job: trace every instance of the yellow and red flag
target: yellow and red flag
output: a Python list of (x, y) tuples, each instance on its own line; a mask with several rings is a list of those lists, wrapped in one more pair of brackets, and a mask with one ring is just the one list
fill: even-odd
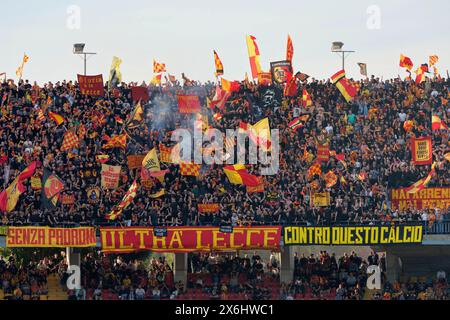
[(349, 102), (357, 95), (358, 91), (358, 87), (350, 82), (346, 77), (345, 71), (341, 70), (331, 77), (332, 82), (334, 83), (344, 97), (347, 102)]
[(288, 125), (295, 133), (299, 128), (301, 128), (304, 126), (304, 122), (306, 122), (309, 120), (310, 116), (308, 115), (303, 115), (291, 121)]
[(307, 108), (308, 107), (312, 106), (312, 99), (310, 95), (305, 88), (303, 91), (302, 99), (302, 103), (303, 107)]
[(412, 185), (410, 187), (406, 188), (406, 192), (410, 194), (414, 194), (426, 188), (432, 177), (435, 172), (435, 167), (437, 163), (436, 162), (432, 164), (431, 170), (427, 176), (427, 177), (421, 179)]
[(29, 61), (29, 57), (25, 54), (24, 53), (23, 59), (21, 65), (17, 68), (16, 73), (16, 74), (20, 79), (23, 75), (23, 72), (25, 64)]
[(184, 162), (180, 163), (180, 174), (183, 176), (192, 176), (196, 177), (200, 175), (200, 173), (201, 165), (190, 163), (189, 163)]
[(450, 162), (450, 151), (448, 154), (447, 152), (444, 156), (445, 159)]
[(222, 63), (216, 51), (214, 49), (214, 56), (216, 72), (216, 76), (220, 76), (224, 74), (224, 68)]
[(247, 44), (250, 63), (252, 74), (253, 79), (257, 79), (259, 74), (261, 71), (260, 58), (260, 54), (258, 46), (256, 42), (256, 38), (254, 36), (250, 35), (248, 36), (247, 37)]
[(326, 187), (329, 188), (333, 187), (333, 186), (337, 183), (338, 179), (335, 173), (332, 170), (325, 174), (324, 178), (326, 183)]
[(48, 114), (49, 116), (58, 126), (65, 122), (65, 119), (60, 115), (56, 113), (50, 112), (49, 110)]
[(321, 176), (322, 175), (321, 164), (319, 163), (315, 163), (309, 168), (308, 173), (308, 178), (310, 179), (317, 175)]
[(409, 70), (411, 70), (412, 69), (414, 65), (412, 61), (409, 57), (407, 57), (402, 54), (401, 53), (400, 60), (400, 67), (403, 67)]
[(151, 84), (157, 86), (155, 85), (160, 85), (161, 83), (162, 76), (160, 73), (159, 75), (155, 75), (151, 81)]
[(238, 185), (244, 185), (248, 187), (255, 187), (260, 185), (260, 180), (257, 176), (249, 174), (244, 164), (239, 164), (237, 165), (228, 166), (224, 167), (224, 171), (230, 182), (230, 183)]
[(67, 131), (65, 135), (64, 136), (63, 142), (60, 150), (63, 152), (76, 148), (79, 144), (79, 138), (75, 133), (71, 131)]
[(178, 101), (179, 113), (183, 114), (200, 113), (201, 111), (201, 105), (200, 101), (199, 96), (195, 95), (178, 95), (177, 97)]
[(222, 85), (222, 90), (229, 93), (236, 92), (240, 90), (240, 83), (237, 81), (229, 81), (223, 78), (221, 79)]
[(107, 155), (99, 154), (100, 155), (96, 155), (96, 162), (103, 164), (104, 164), (109, 161), (110, 157), (111, 156)]
[(447, 130), (449, 130), (449, 128), (438, 116), (434, 115), (432, 115), (432, 131)]
[(414, 126), (414, 122), (411, 120), (406, 120), (403, 125), (403, 127), (406, 132), (410, 132)]
[(103, 149), (108, 149), (119, 148), (126, 149), (127, 139), (127, 134), (122, 134), (109, 139), (105, 145), (104, 144)]
[(0, 193), (0, 211), (5, 212), (9, 212), (13, 211), (16, 206), (19, 199), (20, 195), (26, 191), (26, 187), (25, 187), (22, 182), (30, 178), (34, 175), (37, 166), (37, 162), (33, 162), (23, 171), (19, 175), (7, 189)]
[(153, 72), (156, 74), (164, 72), (166, 72), (166, 65), (164, 63), (160, 63), (155, 60), (153, 60)]
[(287, 43), (287, 47), (286, 60), (292, 62), (294, 53), (294, 49), (292, 40), (289, 34), (288, 36)]
[(429, 63), (430, 67), (434, 66), (439, 60), (439, 57), (437, 55), (433, 55), (429, 57)]
[(116, 220), (122, 215), (123, 211), (124, 210), (132, 203), (137, 194), (138, 186), (138, 184), (136, 180), (135, 180), (126, 194), (118, 206), (112, 210), (112, 212), (106, 215), (106, 219), (112, 221)]
[(168, 163), (177, 164), (180, 162), (180, 158), (179, 154), (180, 149), (180, 145), (178, 145), (171, 147), (167, 147), (164, 145), (160, 143), (159, 146), (160, 161), (164, 163)]

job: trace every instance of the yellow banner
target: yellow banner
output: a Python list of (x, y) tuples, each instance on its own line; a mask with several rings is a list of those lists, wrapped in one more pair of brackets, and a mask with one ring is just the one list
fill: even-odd
[(39, 248), (80, 247), (95, 247), (97, 243), (96, 238), (95, 229), (92, 227), (72, 228), (60, 228), (38, 227), (9, 227), (6, 242), (6, 246), (9, 248), (24, 248), (28, 247)]
[(317, 193), (311, 194), (311, 207), (315, 206), (318, 207), (325, 207), (330, 206), (330, 193), (328, 192), (324, 193)]
[(400, 226), (354, 226), (332, 227), (304, 227), (292, 226), (284, 228), (284, 245), (288, 246), (291, 245), (350, 245), (354, 246), (363, 245), (379, 245), (402, 244), (421, 244), (423, 239), (423, 225), (402, 225)]

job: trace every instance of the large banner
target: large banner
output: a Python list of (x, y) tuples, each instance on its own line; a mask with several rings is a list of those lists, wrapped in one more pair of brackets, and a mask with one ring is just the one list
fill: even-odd
[(444, 209), (450, 208), (450, 187), (443, 187), (439, 188), (426, 188), (418, 192), (413, 194), (407, 193), (405, 189), (391, 189), (391, 210), (397, 210), (404, 211), (408, 209), (416, 209), (420, 210), (425, 209), (432, 209), (436, 208), (440, 209)]
[(318, 144), (317, 147), (317, 161), (320, 162), (328, 162), (330, 158), (330, 152), (329, 145), (322, 145)]
[(143, 101), (141, 102), (146, 103), (149, 101), (149, 93), (147, 88), (145, 87), (138, 86), (135, 86), (131, 87), (132, 92), (132, 96), (133, 102)]
[(284, 60), (286, 61), (283, 61), (271, 62), (271, 68), (272, 80), (275, 82), (280, 84), (285, 83), (291, 79), (293, 75), (293, 70), (292, 65), (290, 61)]
[(194, 95), (178, 95), (178, 99), (179, 113), (184, 114), (196, 113), (200, 113), (201, 111), (201, 106), (200, 101), (198, 96)]
[(7, 236), (6, 245), (9, 248), (25, 248), (29, 247), (38, 248), (49, 248), (72, 247), (95, 247), (97, 243), (96, 238), (95, 229), (92, 227), (72, 228), (60, 228), (38, 227), (9, 227)]
[(142, 163), (145, 158), (145, 155), (130, 155), (127, 157), (128, 163), (128, 168), (131, 170), (135, 169), (139, 169), (142, 167)]
[(166, 229), (138, 227), (124, 228), (101, 228), (101, 237), (102, 251), (106, 253), (127, 253), (145, 250), (157, 252), (171, 252), (176, 253), (193, 252), (227, 251), (260, 249), (273, 250), (280, 250), (281, 226), (274, 227), (236, 227), (230, 233), (221, 231), (219, 227), (170, 227)]
[(423, 225), (402, 225), (400, 226), (346, 226), (324, 227), (305, 227), (293, 226), (285, 227), (283, 238), (285, 246), (297, 245), (299, 246), (322, 245), (348, 245), (355, 246), (405, 244), (421, 244), (423, 239)]
[(103, 79), (102, 75), (90, 76), (88, 76), (78, 75), (78, 80), (80, 92), (83, 95), (93, 96), (96, 97), (100, 97), (104, 96), (104, 90)]
[(424, 137), (420, 138), (411, 138), (411, 146), (412, 160), (415, 165), (428, 165), (432, 163), (432, 142), (431, 137)]
[(215, 213), (219, 212), (220, 208), (220, 207), (219, 203), (214, 203), (212, 204), (198, 204), (198, 211), (201, 213)]
[(119, 166), (112, 166), (104, 164), (102, 165), (101, 178), (101, 183), (103, 188), (108, 189), (117, 189), (119, 185), (119, 181), (121, 172), (121, 167)]

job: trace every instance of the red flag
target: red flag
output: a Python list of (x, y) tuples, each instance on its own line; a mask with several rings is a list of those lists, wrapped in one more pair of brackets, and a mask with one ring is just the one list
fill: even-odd
[(178, 99), (179, 113), (185, 114), (192, 113), (200, 113), (201, 111), (201, 106), (200, 101), (198, 96), (194, 95), (178, 95)]
[(292, 63), (294, 53), (294, 49), (292, 40), (289, 34), (288, 36), (287, 45), (287, 49), (286, 60), (291, 61)]

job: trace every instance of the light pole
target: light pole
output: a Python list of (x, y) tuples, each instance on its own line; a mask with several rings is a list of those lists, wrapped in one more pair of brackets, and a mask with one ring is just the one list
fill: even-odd
[(331, 51), (337, 53), (337, 54), (342, 56), (342, 70), (345, 70), (345, 58), (352, 53), (356, 52), (355, 51), (347, 50), (343, 50), (344, 43), (342, 42), (333, 42)]
[(84, 50), (85, 44), (81, 43), (77, 43), (79, 44), (74, 44), (73, 49), (73, 53), (80, 56), (83, 56), (84, 62), (84, 74), (86, 77), (87, 73), (87, 57), (90, 55), (95, 55), (98, 53), (88, 52), (84, 52)]

